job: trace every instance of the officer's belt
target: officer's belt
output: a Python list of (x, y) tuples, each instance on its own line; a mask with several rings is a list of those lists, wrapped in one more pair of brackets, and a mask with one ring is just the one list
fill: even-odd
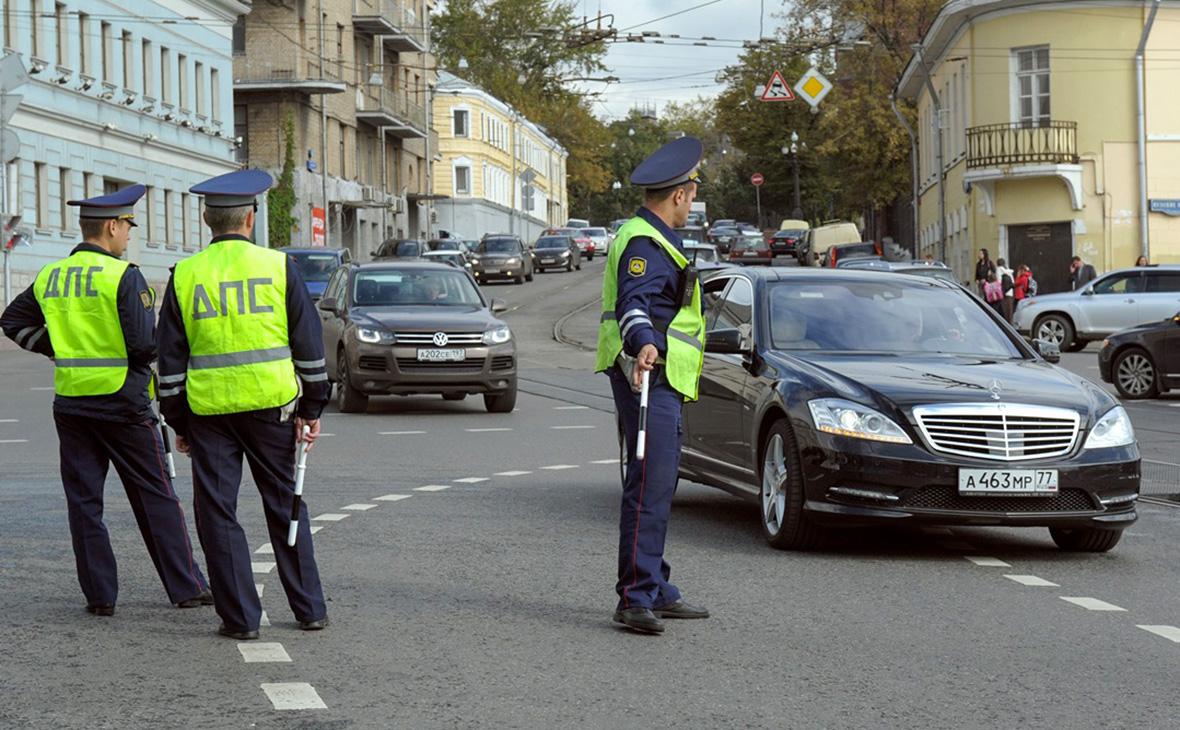
[(254, 364), (277, 361), (291, 358), (291, 350), (287, 345), (279, 347), (211, 355), (190, 355), (189, 362), (189, 369), (206, 369)]
[[(670, 323), (655, 321), (652, 322), (653, 328), (667, 337), (671, 337), (691, 345), (697, 349), (703, 351), (703, 345), (700, 339), (691, 336), (669, 327)], [(613, 321), (617, 319), (615, 311), (604, 311), (601, 316), (600, 322)]]

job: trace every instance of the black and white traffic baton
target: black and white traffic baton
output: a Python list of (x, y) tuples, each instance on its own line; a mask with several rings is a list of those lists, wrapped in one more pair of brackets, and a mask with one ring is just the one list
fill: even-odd
[(170, 478), (176, 478), (176, 473), (171, 440), (169, 436), (167, 424), (161, 412), (159, 417), (163, 444), (168, 472)]
[[(296, 479), (289, 531), (287, 542), (288, 546), (294, 546), (296, 542), (304, 480), (306, 465), (308, 443), (300, 441), (301, 445), (296, 467)], [(301, 433), (301, 438), (309, 433), (311, 426), (303, 425)]]
[(636, 459), (642, 461), (645, 454), (646, 430), (646, 425), (648, 408), (649, 388), (649, 380), (650, 370), (643, 370), (641, 377), (641, 384), (639, 414), (639, 425), (636, 444)]

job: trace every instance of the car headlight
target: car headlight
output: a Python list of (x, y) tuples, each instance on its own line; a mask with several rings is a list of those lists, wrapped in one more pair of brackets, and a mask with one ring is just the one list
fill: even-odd
[(514, 265), (520, 263), (520, 259), (515, 257), (514, 257), (507, 259), (506, 264), (509, 265)]
[(571, 255), (569, 251), (568, 250), (561, 253), (561, 256), (564, 257), (568, 258)]
[(813, 400), (808, 403), (816, 429), (823, 432), (863, 439), (893, 443), (911, 444), (912, 440), (899, 426), (890, 419), (877, 411), (862, 405), (846, 400), (833, 398)]
[(507, 326), (503, 326), (488, 330), (484, 334), (482, 340), (484, 344), (489, 345), (502, 344), (511, 340), (512, 336), (511, 329)]
[(397, 341), (393, 332), (358, 326), (355, 331), (357, 339), (362, 342), (373, 344), (383, 343), (388, 344), (392, 344)]
[(1133, 430), (1128, 414), (1122, 406), (1116, 406), (1106, 413), (1093, 428), (1086, 440), (1084, 448), (1088, 449), (1097, 448), (1109, 448), (1129, 445), (1135, 443), (1135, 438)]

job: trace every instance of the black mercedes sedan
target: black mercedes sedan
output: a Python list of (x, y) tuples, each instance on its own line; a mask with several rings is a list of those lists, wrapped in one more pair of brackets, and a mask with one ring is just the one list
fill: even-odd
[(1130, 399), (1153, 398), (1173, 388), (1180, 388), (1180, 312), (1174, 316), (1159, 322), (1143, 324), (1116, 332), (1104, 339), (1098, 358), (1100, 374), (1104, 381), (1113, 383), (1122, 397)]
[(486, 410), (496, 413), (512, 412), (517, 396), (516, 348), (513, 333), (495, 314), (506, 309), (505, 302), (494, 298), (489, 304), (469, 272), (450, 264), (419, 259), (344, 265), (334, 273), (319, 304), (328, 376), (335, 383), (337, 404), (342, 412), (365, 412), (371, 395), (441, 394), (446, 400), (462, 400), (470, 393), (482, 393)]
[(884, 524), (1048, 527), (1053, 541), (1065, 551), (1109, 551), (1135, 519), (1140, 480), (1139, 452), (1128, 414), (1104, 389), (1049, 362), (1060, 356), (1050, 343), (1027, 344), (986, 305), (947, 281), (882, 272), (783, 268), (759, 269), (718, 270), (704, 284), (707, 313), (706, 352), (698, 401), (685, 405), (681, 476), (757, 501), (764, 534), (771, 546), (790, 550), (814, 547), (826, 526)]

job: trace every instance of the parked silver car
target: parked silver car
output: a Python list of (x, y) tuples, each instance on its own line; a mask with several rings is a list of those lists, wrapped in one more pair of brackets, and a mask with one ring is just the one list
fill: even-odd
[(1114, 332), (1143, 323), (1161, 320), (1173, 316), (1180, 308), (1180, 265), (1158, 265), (1117, 270), (1102, 276), (1073, 292), (1038, 295), (1020, 301), (1014, 313), (1013, 324), (1021, 333), (1036, 339), (1049, 341), (1068, 351), (1081, 350), (1089, 341), (1100, 340)]

